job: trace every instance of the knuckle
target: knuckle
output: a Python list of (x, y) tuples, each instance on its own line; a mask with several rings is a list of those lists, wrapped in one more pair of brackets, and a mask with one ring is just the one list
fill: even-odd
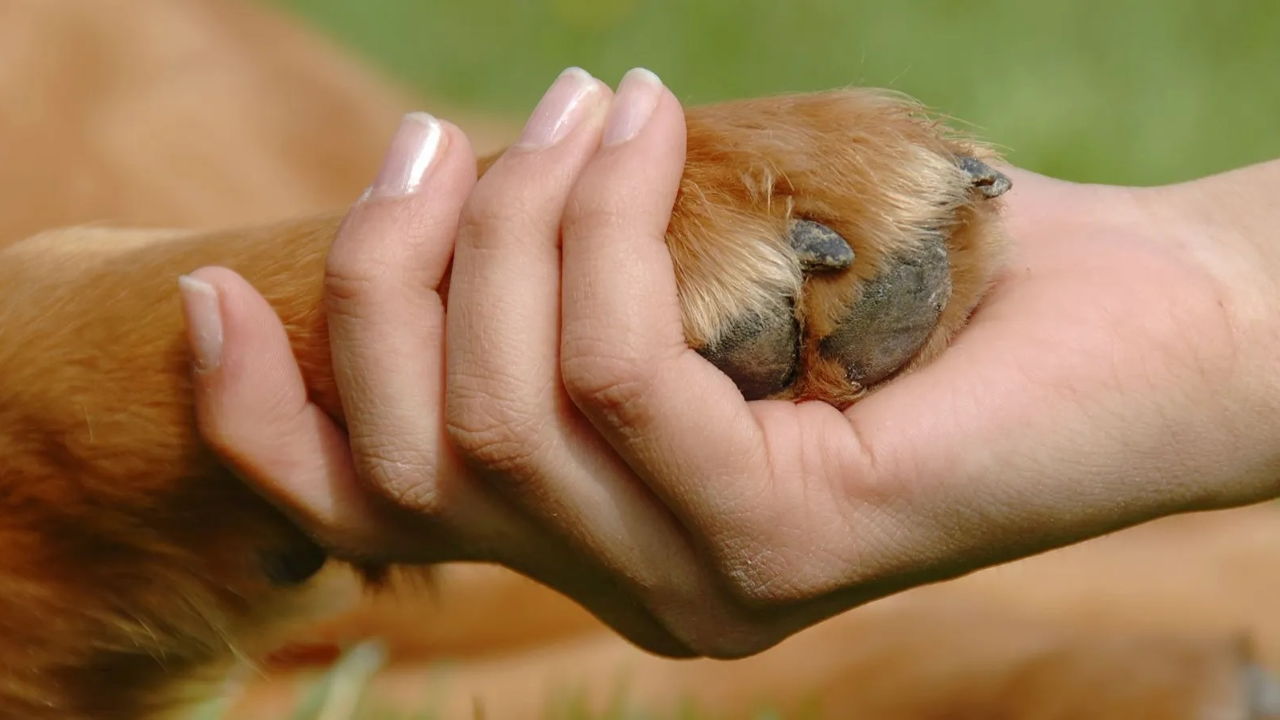
[(221, 462), (234, 468), (258, 481), (264, 480), (261, 476), (268, 473), (269, 462), (251, 436), (242, 435), (234, 426), (215, 420), (201, 420), (196, 424), (203, 443)]
[(525, 412), (517, 403), (494, 395), (475, 393), (463, 400), (449, 403), (445, 421), (446, 436), (453, 447), (471, 465), (504, 474), (523, 474), (532, 470), (541, 446), (542, 422), (535, 413)]
[(564, 229), (566, 234), (589, 236), (606, 232), (613, 233), (629, 231), (629, 224), (625, 211), (609, 193), (600, 194), (599, 189), (588, 184), (580, 184), (569, 198), (564, 218)]
[(784, 633), (762, 629), (753, 625), (748, 627), (730, 628), (719, 628), (717, 632), (690, 646), (697, 654), (710, 659), (730, 661), (744, 659), (761, 653), (775, 646), (785, 638)]
[(715, 609), (699, 609), (682, 613), (680, 618), (672, 620), (671, 632), (683, 646), (697, 656), (722, 660), (737, 660), (755, 655), (771, 648), (786, 638), (794, 628), (785, 621), (783, 614), (745, 611), (731, 601)]
[(720, 660), (739, 660), (769, 650), (809, 624), (797, 615), (793, 604), (764, 608), (742, 603), (732, 594), (719, 589), (715, 594), (719, 600), (709, 603), (704, 600), (695, 608), (685, 606), (677, 615), (667, 617), (665, 623), (672, 636), (693, 655)]
[(561, 366), (562, 381), (568, 395), (579, 407), (595, 409), (616, 417), (624, 423), (636, 420), (652, 382), (652, 370), (646, 368), (633, 354), (617, 352), (583, 351), (568, 345), (562, 355)]
[(249, 437), (242, 434), (242, 425), (235, 418), (229, 417), (223, 404), (203, 400), (197, 395), (196, 429), (203, 443), (216, 453), (224, 457), (237, 455)]
[[(730, 544), (722, 544), (714, 558), (714, 570), (731, 602), (744, 611), (772, 611), (798, 602), (803, 594), (788, 574), (788, 564), (775, 552), (765, 549), (767, 540), (756, 542), (741, 542)], [(768, 538), (768, 530), (762, 529), (758, 533), (741, 537)]]
[(355, 240), (367, 240), (371, 230), (377, 230), (368, 221), (363, 222), (354, 210), (344, 221), (328, 251), (325, 259), (324, 278), (326, 290), (344, 299), (358, 298), (387, 273), (387, 260), (385, 253), (369, 251), (370, 243)]
[(357, 454), (360, 474), (364, 481), (381, 495), (395, 504), (427, 516), (438, 515), (441, 509), (436, 481), (436, 466), (429, 453), (419, 449), (417, 444), (397, 438), (352, 436), (351, 443)]
[(527, 238), (529, 229), (538, 226), (539, 213), (529, 200), (518, 193), (501, 188), (481, 185), (477, 187), (465, 205), (459, 219), (457, 234), (458, 242), (480, 249), (495, 247), (511, 242), (519, 242)]
[(260, 395), (247, 403), (243, 397), (222, 397), (206, 401), (196, 414), (196, 427), (205, 445), (229, 462), (244, 466), (256, 466), (273, 459), (281, 447), (295, 447), (298, 443), (297, 412), (290, 412), (278, 396), (265, 396)]
[(379, 271), (372, 264), (362, 260), (333, 260), (327, 264), (324, 279), (324, 290), (329, 312), (342, 315), (353, 315), (358, 307), (369, 299), (378, 289)]
[(469, 464), (491, 471), (507, 474), (519, 474), (531, 468), (534, 453), (522, 435), (501, 424), (481, 424), (466, 421), (448, 424), (448, 435), (454, 446)]

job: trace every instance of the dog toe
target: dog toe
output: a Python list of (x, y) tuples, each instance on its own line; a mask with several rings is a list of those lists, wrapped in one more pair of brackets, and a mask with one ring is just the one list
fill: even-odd
[(794, 383), (799, 356), (799, 327), (793, 315), (781, 312), (766, 315), (754, 312), (738, 318), (728, 324), (716, 342), (701, 349), (700, 353), (734, 381), (747, 400), (767, 398), (783, 391)]
[(919, 244), (889, 257), (884, 269), (863, 284), (860, 295), (831, 333), (821, 340), (818, 347), (824, 358), (835, 361), (844, 366), (847, 380), (864, 387), (880, 382), (905, 365), (921, 348), (934, 330), (951, 294), (952, 287), (947, 247), (941, 235), (932, 234)]

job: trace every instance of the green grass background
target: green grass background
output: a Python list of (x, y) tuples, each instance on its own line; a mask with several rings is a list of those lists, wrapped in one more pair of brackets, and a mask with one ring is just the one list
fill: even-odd
[[(493, 112), (524, 115), (563, 67), (579, 65), (613, 84), (631, 66), (645, 66), (657, 72), (685, 103), (850, 85), (888, 86), (914, 95), (936, 110), (962, 120), (1024, 167), (1078, 181), (1138, 184), (1174, 182), (1280, 156), (1280, 0), (570, 0), (276, 0), (400, 80), (431, 96)], [(334, 692), (346, 698), (373, 673), (374, 657), (358, 650), (318, 683), (306, 689), (296, 719), (332, 718)], [(663, 717), (673, 720), (710, 719), (703, 711), (650, 712), (623, 704), (591, 720)], [(548, 720), (584, 720), (592, 714), (571, 704), (546, 712)], [(336, 717), (386, 718), (354, 710)], [(201, 719), (220, 715), (214, 706)], [(419, 718), (434, 718), (428, 706)]]
[(611, 83), (637, 64), (655, 70), (686, 103), (855, 84), (891, 87), (912, 94), (939, 111), (961, 119), (1024, 167), (1080, 181), (1151, 184), (1182, 180), (1280, 156), (1280, 2), (1273, 0), (648, 0), (277, 0), (403, 81), (439, 97), (493, 111), (526, 114), (560, 69), (577, 64)]

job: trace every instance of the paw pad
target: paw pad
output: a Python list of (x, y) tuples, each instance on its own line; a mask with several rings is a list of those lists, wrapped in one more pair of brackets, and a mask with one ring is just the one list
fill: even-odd
[(936, 356), (966, 320), (994, 278), (1002, 242), (998, 224), (999, 198), (1011, 188), (1011, 181), (982, 158), (991, 156), (974, 143), (953, 137), (906, 100), (871, 91), (852, 90), (739, 102), (688, 111), (688, 164), (667, 237), (676, 263), (687, 337), (692, 345), (734, 381), (747, 399), (819, 399), (842, 407), (903, 372)]

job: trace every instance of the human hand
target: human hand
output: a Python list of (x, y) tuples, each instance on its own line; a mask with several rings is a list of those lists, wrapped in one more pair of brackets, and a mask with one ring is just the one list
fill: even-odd
[[(247, 284), (216, 268), (197, 272), (226, 298), (224, 364), (196, 382), (203, 431), (231, 462), (342, 558), (414, 563), (466, 560), (499, 561), (572, 595), (632, 639), (655, 652), (730, 657), (758, 651), (808, 624), (884, 594), (1176, 511), (1248, 502), (1276, 493), (1266, 420), (1275, 395), (1249, 386), (1265, 354), (1231, 329), (1256, 318), (1258, 274), (1212, 259), (1237, 248), (1214, 250), (1166, 202), (1173, 191), (1078, 187), (1020, 173), (1008, 198), (1014, 249), (1008, 270), (951, 349), (935, 362), (887, 385), (842, 413), (825, 403), (745, 402), (735, 386), (684, 343), (670, 265), (662, 239), (683, 160), (683, 128), (677, 102), (663, 89), (649, 121), (634, 139), (593, 152), (611, 102), (600, 85), (578, 104), (579, 123), (553, 148), (510, 153), (473, 189), (464, 137), (451, 127), (417, 193), (404, 197), (373, 196), (355, 209), (332, 252), (329, 285), (335, 356), (351, 442), (307, 398), (278, 324)], [(438, 286), (457, 234), (447, 314)], [(637, 76), (632, 93), (651, 88)], [(563, 258), (555, 242), (563, 225)]]

